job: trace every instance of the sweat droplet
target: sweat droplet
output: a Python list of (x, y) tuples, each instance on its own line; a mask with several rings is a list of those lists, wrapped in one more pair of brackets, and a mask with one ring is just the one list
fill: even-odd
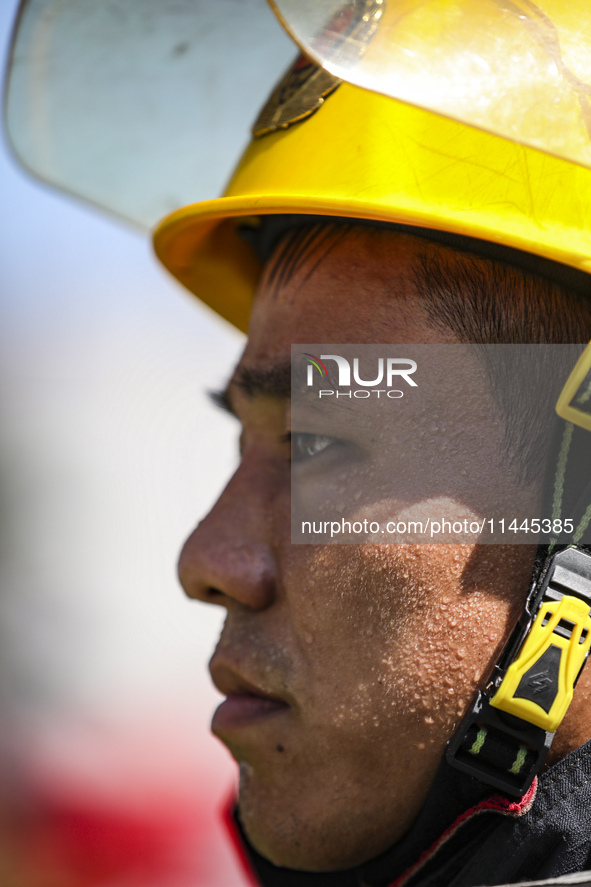
[(313, 637), (311, 633), (306, 632), (304, 636), (305, 638), (306, 643), (311, 644), (313, 643)]

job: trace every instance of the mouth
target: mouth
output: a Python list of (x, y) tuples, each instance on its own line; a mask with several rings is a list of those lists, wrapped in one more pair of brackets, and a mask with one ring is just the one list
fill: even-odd
[(290, 711), (291, 707), (285, 700), (249, 681), (226, 665), (216, 661), (215, 656), (210, 665), (210, 669), (213, 681), (218, 690), (227, 697), (215, 711), (212, 721), (212, 731), (216, 734), (224, 734), (235, 729), (248, 726)]

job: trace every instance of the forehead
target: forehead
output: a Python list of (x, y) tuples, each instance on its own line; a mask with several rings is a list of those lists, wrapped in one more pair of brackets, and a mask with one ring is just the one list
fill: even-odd
[(375, 229), (332, 227), (318, 227), (291, 240), (288, 235), (267, 265), (255, 298), (249, 330), (249, 339), (244, 358), (247, 362), (269, 359), (288, 352), (291, 344), (317, 342), (358, 344), (456, 341), (431, 326), (413, 283), (416, 265), (422, 255), (438, 248), (421, 238)]

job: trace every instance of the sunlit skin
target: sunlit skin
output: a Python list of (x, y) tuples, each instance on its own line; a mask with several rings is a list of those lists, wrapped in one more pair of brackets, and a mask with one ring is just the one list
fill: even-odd
[[(264, 855), (278, 865), (316, 871), (338, 869), (362, 863), (390, 847), (405, 834), (423, 804), (446, 743), (477, 688), (486, 677), (521, 609), (534, 555), (527, 546), (290, 545), (290, 446), (285, 437), (290, 428), (289, 402), (262, 394), (249, 394), (235, 382), (228, 387), (232, 407), (242, 425), (241, 464), (215, 506), (186, 542), (178, 570), (187, 595), (226, 607), (228, 617), (210, 666), (214, 681), (226, 695), (256, 695), (254, 716), (215, 718), (213, 728), (240, 765), (240, 815), (251, 842)], [(313, 248), (295, 276), (279, 289), (262, 279), (253, 309), (248, 341), (239, 368), (268, 368), (289, 362), (291, 343), (456, 342), (430, 326), (412, 285), (411, 262), (419, 247), (416, 238), (387, 232), (371, 238), (362, 230), (352, 230), (319, 255)], [(583, 743), (591, 733), (589, 673), (584, 673), (553, 749), (554, 759)]]

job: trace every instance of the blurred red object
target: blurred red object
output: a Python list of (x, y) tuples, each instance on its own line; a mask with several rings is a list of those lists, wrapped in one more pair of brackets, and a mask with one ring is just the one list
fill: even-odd
[(10, 768), (4, 760), (0, 813), (0, 884), (4, 887), (242, 887), (248, 882), (222, 823), (222, 810), (235, 769), (223, 750), (210, 737), (201, 738), (198, 748), (187, 742), (187, 731), (170, 730), (170, 723), (165, 732), (142, 729), (141, 735), (111, 736), (77, 729), (62, 737), (61, 754), (55, 754), (56, 735), (44, 746), (44, 754), (12, 756)]

